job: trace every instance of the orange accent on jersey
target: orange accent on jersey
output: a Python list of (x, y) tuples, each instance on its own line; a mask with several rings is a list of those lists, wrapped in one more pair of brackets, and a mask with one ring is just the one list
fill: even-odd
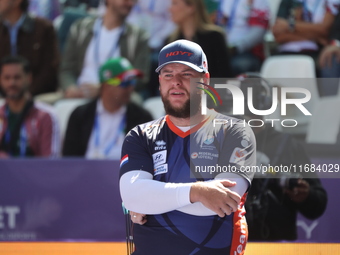
[(246, 194), (244, 194), (238, 209), (234, 214), (233, 221), (234, 221), (233, 236), (230, 252), (230, 255), (239, 255), (239, 254), (243, 255), (245, 251), (246, 244), (248, 239), (248, 228), (245, 216), (245, 210), (244, 205), (246, 197)]
[(191, 129), (185, 132), (184, 132), (181, 130), (170, 120), (169, 115), (166, 115), (165, 119), (168, 125), (171, 130), (172, 131), (177, 135), (182, 138), (184, 138), (189, 135), (195, 132), (201, 128), (204, 123), (205, 123), (207, 119), (202, 122)]

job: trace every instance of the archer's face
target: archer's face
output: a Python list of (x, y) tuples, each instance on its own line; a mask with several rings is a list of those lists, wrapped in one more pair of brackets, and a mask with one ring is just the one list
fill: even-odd
[(171, 63), (162, 68), (159, 75), (160, 92), (164, 105), (167, 114), (171, 115), (175, 117), (186, 118), (190, 117), (190, 102), (195, 104), (195, 108), (199, 109), (200, 97), (200, 91), (196, 87), (192, 88), (191, 87), (190, 79), (195, 78), (203, 78), (204, 74), (198, 72), (191, 68), (186, 65), (178, 63)]

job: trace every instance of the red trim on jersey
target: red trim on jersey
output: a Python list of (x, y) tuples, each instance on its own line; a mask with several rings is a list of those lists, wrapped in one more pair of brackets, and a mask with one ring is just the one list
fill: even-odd
[(121, 162), (128, 157), (128, 154), (127, 154), (121, 158)]
[(191, 129), (185, 132), (184, 132), (177, 127), (171, 120), (168, 114), (167, 116), (166, 114), (165, 119), (168, 125), (171, 130), (172, 131), (177, 135), (182, 138), (184, 138), (189, 135), (196, 132), (198, 130), (199, 130), (206, 121), (207, 119), (197, 125)]
[(232, 242), (230, 251), (230, 255), (239, 254), (243, 255), (245, 251), (246, 244), (248, 239), (248, 228), (245, 216), (245, 210), (244, 205), (246, 197), (246, 194), (244, 194), (238, 209), (234, 214), (233, 219), (234, 225), (233, 229)]

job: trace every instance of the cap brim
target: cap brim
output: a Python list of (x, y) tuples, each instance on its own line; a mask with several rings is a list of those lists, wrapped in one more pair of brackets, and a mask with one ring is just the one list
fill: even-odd
[(130, 69), (132, 70), (125, 71), (125, 72), (121, 74), (121, 76), (123, 80), (127, 79), (131, 77), (135, 77), (142, 78), (143, 76), (143, 72), (139, 71), (141, 70), (135, 69)]
[(163, 64), (158, 67), (156, 67), (158, 68), (154, 71), (158, 73), (163, 67), (169, 64), (174, 63), (178, 63), (186, 65), (198, 72), (203, 73), (201, 72), (205, 72), (205, 70), (189, 62), (183, 61), (171, 61), (167, 62)]

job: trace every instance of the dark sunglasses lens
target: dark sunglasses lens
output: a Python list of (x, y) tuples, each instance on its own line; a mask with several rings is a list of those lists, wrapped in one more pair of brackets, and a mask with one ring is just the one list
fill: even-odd
[(135, 86), (137, 81), (135, 80), (137, 79), (133, 79), (131, 80), (123, 81), (120, 85), (120, 86), (125, 88), (131, 86)]

